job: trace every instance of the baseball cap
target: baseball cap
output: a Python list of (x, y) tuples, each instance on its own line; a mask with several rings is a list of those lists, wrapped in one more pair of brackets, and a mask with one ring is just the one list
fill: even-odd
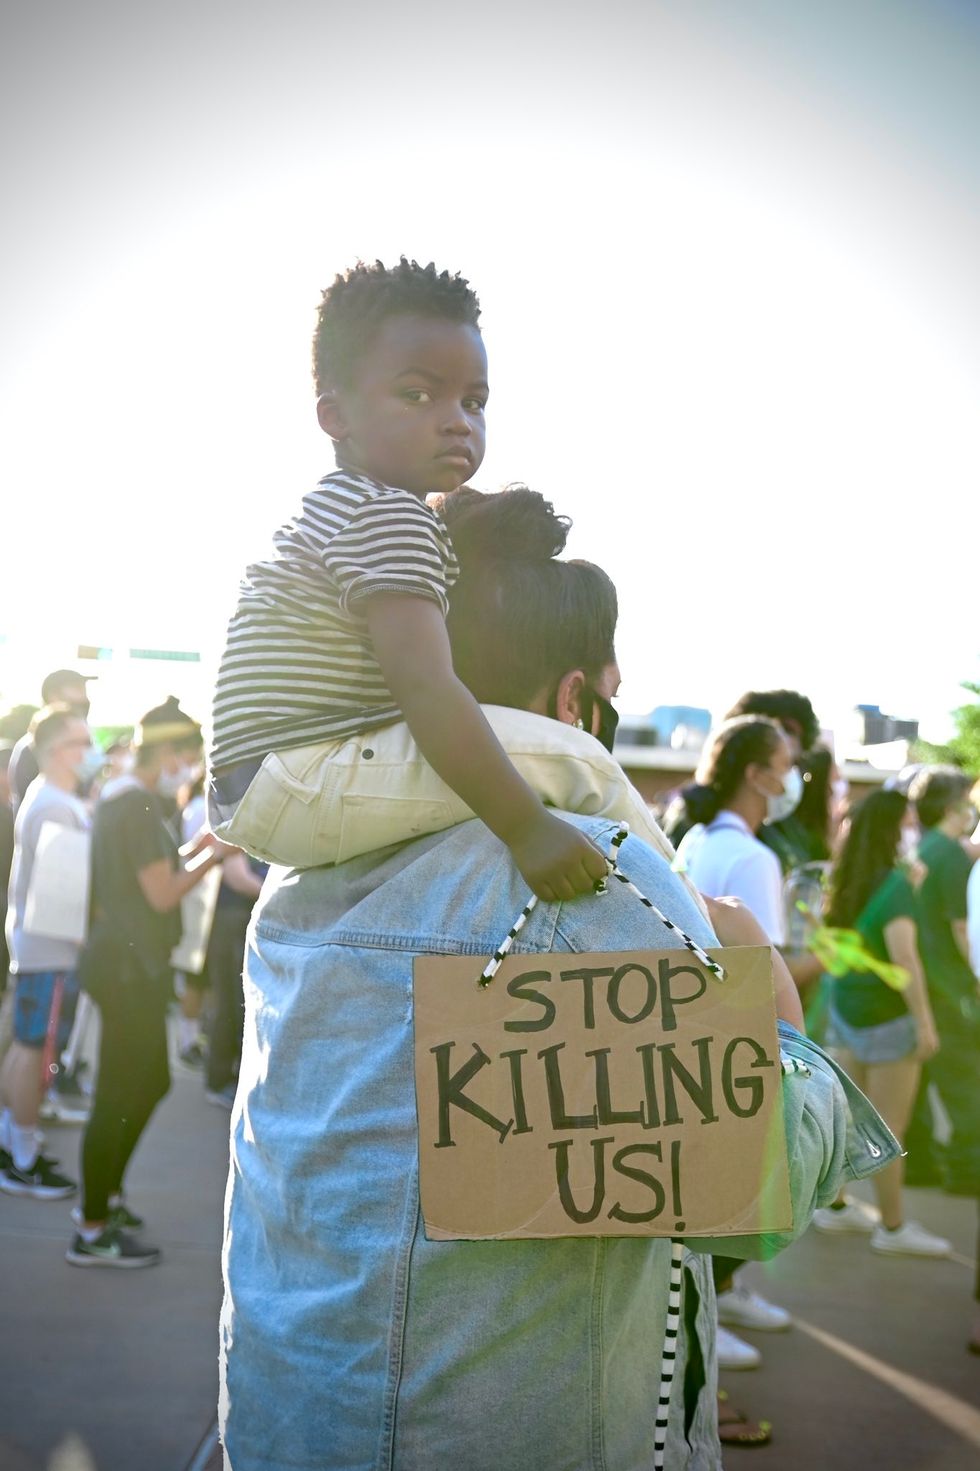
[(59, 669), (47, 675), (42, 683), (41, 690), (42, 701), (46, 705), (53, 703), (59, 688), (66, 684), (79, 683), (85, 683), (98, 677), (93, 675), (83, 675), (74, 670), (66, 669)]

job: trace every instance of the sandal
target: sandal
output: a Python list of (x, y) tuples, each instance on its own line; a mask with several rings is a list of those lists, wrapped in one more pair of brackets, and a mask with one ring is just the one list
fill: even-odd
[(727, 1392), (723, 1390), (718, 1390), (718, 1432), (720, 1442), (724, 1445), (758, 1446), (768, 1444), (771, 1439), (771, 1423), (765, 1420), (751, 1422), (744, 1413), (736, 1409), (730, 1404)]

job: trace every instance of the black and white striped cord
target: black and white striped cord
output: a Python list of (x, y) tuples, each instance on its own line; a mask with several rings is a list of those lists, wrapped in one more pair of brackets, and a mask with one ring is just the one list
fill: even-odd
[[(607, 864), (610, 877), (621, 883), (647, 907), (666, 928), (679, 936), (685, 946), (717, 980), (724, 981), (727, 977), (723, 967), (711, 959), (701, 947), (684, 931), (667, 918), (632, 882), (618, 867), (617, 856), (619, 850), (629, 833), (628, 824), (622, 823), (612, 840)], [(495, 950), (480, 976), (479, 985), (484, 988), (491, 982), (504, 958), (539, 901), (533, 894), (505, 938)], [(598, 893), (604, 892), (604, 887), (596, 889)]]
[(618, 850), (625, 841), (629, 833), (628, 824), (622, 822), (611, 843), (610, 856), (607, 860), (610, 871), (610, 876), (626, 886), (656, 917), (666, 928), (679, 936), (685, 946), (718, 981), (727, 980), (726, 972), (720, 964), (712, 960), (700, 946), (684, 931), (667, 918), (629, 879), (618, 867), (617, 858)]
[(660, 1385), (655, 1424), (654, 1449), (654, 1471), (663, 1471), (671, 1394), (675, 1370), (680, 1329), (683, 1259), (683, 1242), (671, 1238), (671, 1256), (667, 1311), (661, 1365)]
[(538, 903), (537, 895), (532, 895), (505, 938), (495, 950), (491, 958), (482, 972), (479, 981), (480, 987), (486, 987), (492, 980), (505, 956), (509, 951), (515, 939)]

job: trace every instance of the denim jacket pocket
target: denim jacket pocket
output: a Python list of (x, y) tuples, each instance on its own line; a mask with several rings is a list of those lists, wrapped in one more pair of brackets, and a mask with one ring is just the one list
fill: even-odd
[(781, 1049), (786, 1055), (805, 1063), (816, 1057), (833, 1071), (844, 1092), (847, 1108), (847, 1123), (845, 1147), (845, 1174), (847, 1178), (862, 1179), (885, 1167), (903, 1153), (900, 1143), (866, 1097), (840, 1066), (823, 1049), (786, 1022), (778, 1021), (778, 1030)]

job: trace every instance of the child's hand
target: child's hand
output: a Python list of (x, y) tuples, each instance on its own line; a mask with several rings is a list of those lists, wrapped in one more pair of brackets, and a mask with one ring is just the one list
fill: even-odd
[(607, 861), (597, 847), (575, 827), (544, 810), (518, 839), (512, 840), (509, 846), (515, 862), (534, 893), (541, 899), (552, 902), (594, 892), (597, 881), (605, 879), (608, 873)]

